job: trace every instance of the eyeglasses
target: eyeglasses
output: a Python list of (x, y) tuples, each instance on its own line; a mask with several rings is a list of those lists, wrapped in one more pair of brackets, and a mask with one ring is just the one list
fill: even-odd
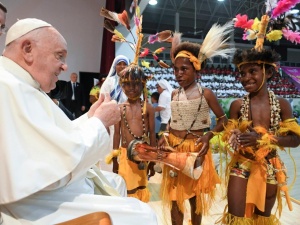
[(7, 30), (6, 26), (4, 25), (6, 24), (1, 24), (0, 22), (0, 36), (2, 34), (6, 34)]

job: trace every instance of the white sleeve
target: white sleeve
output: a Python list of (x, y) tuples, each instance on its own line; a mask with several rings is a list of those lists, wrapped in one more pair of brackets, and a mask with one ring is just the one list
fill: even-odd
[(83, 115), (79, 117), (74, 120), (72, 120), (72, 123), (74, 127), (78, 127), (79, 126), (83, 123), (88, 120), (88, 116), (86, 112), (84, 115), (83, 113)]
[(169, 101), (168, 102), (168, 97), (166, 96), (167, 92), (165, 91), (164, 91), (160, 94), (158, 104), (159, 108), (160, 107), (166, 108)]
[(113, 81), (112, 77), (108, 77), (104, 82), (101, 87), (100, 89), (100, 93), (109, 93), (110, 95), (111, 90), (112, 92), (113, 86)]
[(98, 162), (102, 149), (107, 149), (109, 145), (109, 136), (106, 129), (100, 120), (92, 117), (88, 119), (84, 116), (77, 121), (79, 126), (74, 127), (74, 125), (45, 93), (41, 92), (29, 85), (18, 82), (9, 82), (4, 79), (0, 79), (0, 101), (9, 103), (0, 110), (0, 131), (1, 137), (0, 146), (1, 152), (0, 175), (0, 205), (19, 200), (47, 187), (52, 184), (59, 181), (70, 174), (70, 182), (84, 173), (93, 165)]

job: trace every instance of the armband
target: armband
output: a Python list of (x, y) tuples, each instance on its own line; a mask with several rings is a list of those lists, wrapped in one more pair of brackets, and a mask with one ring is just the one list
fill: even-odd
[(221, 116), (214, 119), (217, 121), (222, 118), (226, 117), (228, 115), (225, 114)]
[(207, 131), (205, 134), (205, 135), (209, 133), (212, 133), (214, 137), (215, 133), (212, 131)]

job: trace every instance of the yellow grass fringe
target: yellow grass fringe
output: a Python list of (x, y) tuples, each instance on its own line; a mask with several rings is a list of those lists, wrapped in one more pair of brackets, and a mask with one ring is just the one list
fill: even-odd
[(278, 131), (276, 132), (281, 135), (285, 135), (289, 132), (295, 133), (298, 136), (300, 136), (300, 127), (298, 123), (297, 123), (295, 119), (290, 119), (286, 120), (280, 123), (280, 127)]
[(239, 217), (233, 215), (229, 213), (224, 213), (221, 219), (216, 222), (215, 224), (228, 225), (254, 225), (253, 218)]
[(278, 219), (275, 215), (271, 215), (270, 217), (266, 217), (258, 215), (254, 215), (254, 219), (253, 217), (254, 222), (253, 225), (281, 225), (280, 221)]
[[(284, 149), (276, 144), (275, 135), (283, 135), (287, 135), (290, 131), (300, 136), (300, 127), (294, 119), (289, 119), (280, 123), (280, 127), (274, 136), (274, 134), (269, 133), (265, 128), (261, 127), (255, 127), (254, 129), (257, 133), (261, 135), (261, 139), (258, 141), (258, 145), (254, 148), (250, 147), (242, 148), (239, 149), (240, 152), (246, 152), (252, 154), (254, 157), (256, 162), (260, 163), (264, 162), (265, 158), (271, 151), (275, 149), (279, 149), (284, 150)], [(249, 125), (251, 125), (251, 121), (244, 120), (244, 121), (240, 120), (236, 120), (230, 119), (224, 130), (224, 134), (222, 140), (226, 143), (225, 146), (229, 154), (232, 158), (231, 162), (227, 163), (227, 171), (225, 178), (225, 182), (227, 186), (229, 176), (229, 172), (228, 168), (229, 168), (237, 161), (237, 156), (232, 150), (227, 142), (232, 134), (231, 131), (235, 129), (239, 129), (242, 133), (247, 131)], [(280, 217), (281, 216), (282, 208), (281, 191), (285, 192), (287, 196), (287, 200), (289, 200), (288, 196), (288, 190), (286, 185), (284, 185), (278, 190), (277, 197), (278, 202), (277, 209)], [(274, 161), (275, 166), (280, 172), (277, 173), (277, 179), (280, 184), (285, 182), (285, 176), (282, 175), (283, 173), (281, 166), (278, 162), (276, 164)], [(287, 201), (290, 209), (291, 209), (291, 205), (289, 201)], [(292, 161), (293, 159), (291, 155)]]
[[(200, 214), (207, 215), (215, 196), (215, 192), (216, 184), (220, 182), (219, 178), (215, 170), (212, 158), (212, 155), (210, 149), (205, 156), (204, 170), (199, 180), (195, 181), (197, 184), (193, 183), (193, 190), (195, 194), (196, 198), (196, 208), (195, 213), (199, 215)], [(178, 175), (176, 178), (170, 178), (169, 173), (172, 168), (168, 166), (164, 166), (163, 173), (163, 179), (161, 185), (161, 196), (163, 205), (164, 205), (171, 209), (172, 207), (172, 201), (170, 193), (175, 185), (177, 187), (176, 194), (176, 199), (177, 205), (180, 211), (184, 213), (185, 209), (184, 202), (187, 198), (185, 194), (185, 189), (188, 188), (192, 188), (192, 187), (186, 187), (186, 182), (189, 182), (189, 178), (183, 174), (179, 171), (176, 171)], [(195, 139), (186, 139), (177, 149), (178, 152), (193, 152), (197, 151), (195, 144)], [(169, 142), (171, 146), (175, 146), (176, 144), (180, 143), (182, 139), (170, 134), (169, 137)]]

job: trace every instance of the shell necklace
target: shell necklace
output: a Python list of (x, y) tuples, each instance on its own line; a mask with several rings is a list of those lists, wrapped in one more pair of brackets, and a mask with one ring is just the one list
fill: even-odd
[[(270, 119), (270, 126), (269, 131), (273, 133), (277, 131), (279, 127), (279, 124), (281, 120), (280, 115), (280, 111), (281, 111), (279, 102), (275, 95), (273, 91), (269, 91), (269, 99), (271, 112)], [(243, 101), (241, 107), (241, 116), (242, 120), (249, 120), (250, 98), (248, 93), (243, 99)]]

